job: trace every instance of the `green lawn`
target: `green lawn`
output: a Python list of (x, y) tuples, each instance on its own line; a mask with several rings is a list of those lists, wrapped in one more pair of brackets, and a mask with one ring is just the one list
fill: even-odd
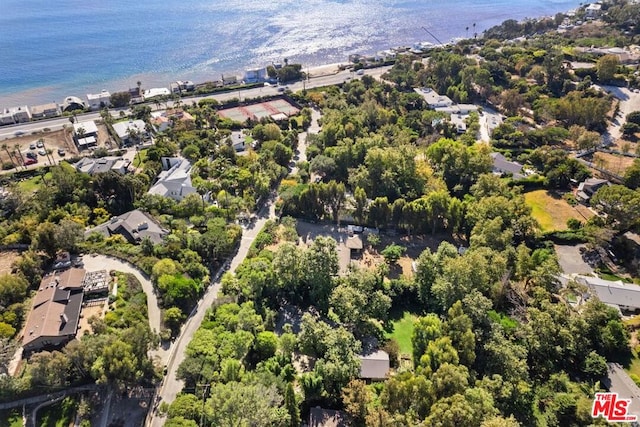
[(558, 195), (549, 192), (545, 190), (536, 190), (524, 194), (525, 202), (527, 206), (531, 208), (533, 218), (537, 220), (542, 231), (559, 231), (567, 229), (567, 219), (574, 218), (584, 223), (587, 217), (594, 215), (583, 206), (579, 205), (573, 207), (568, 202)]
[(44, 427), (68, 427), (73, 420), (77, 407), (78, 402), (72, 397), (66, 397), (65, 399), (52, 405), (45, 407), (38, 411), (37, 418), (37, 425)]
[(0, 411), (0, 427), (23, 427), (23, 422), (22, 418), (21, 411), (17, 409), (9, 411)]
[(137, 168), (146, 161), (147, 155), (147, 149), (143, 149), (139, 151), (138, 151), (135, 156), (133, 162), (133, 166)]
[(404, 312), (402, 318), (393, 322), (393, 333), (387, 334), (387, 338), (393, 338), (398, 342), (401, 353), (411, 355), (413, 351), (412, 346), (411, 339), (414, 327), (414, 323), (416, 320), (416, 316), (408, 312)]
[[(19, 182), (18, 187), (22, 190), (26, 192), (33, 192), (38, 190), (43, 184), (42, 175), (37, 175), (33, 177)], [(51, 179), (52, 175), (49, 171), (45, 175), (45, 180)]]

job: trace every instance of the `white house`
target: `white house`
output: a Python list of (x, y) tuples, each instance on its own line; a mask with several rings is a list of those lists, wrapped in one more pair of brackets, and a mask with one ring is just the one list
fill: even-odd
[(6, 109), (0, 109), (0, 125), (9, 124), (20, 123), (27, 122), (31, 120), (31, 114), (28, 106), (24, 105), (24, 106), (13, 107)]
[(434, 90), (430, 88), (415, 88), (414, 90), (423, 97), (430, 108), (434, 109), (440, 107), (448, 107), (454, 104), (452, 100), (449, 97), (440, 95)]
[(80, 150), (89, 148), (97, 145), (98, 139), (98, 128), (93, 120), (87, 120), (89, 121), (77, 122), (73, 124), (74, 134), (74, 140), (76, 144)]
[(143, 96), (145, 100), (150, 100), (156, 97), (170, 96), (171, 95), (171, 91), (167, 88), (152, 88), (143, 91)]
[[(132, 120), (114, 123), (112, 127), (121, 141), (123, 145), (132, 145), (149, 137), (144, 121), (137, 119), (139, 120)], [(132, 136), (136, 134), (138, 136)]]
[(593, 3), (588, 5), (585, 9), (585, 13), (587, 18), (594, 19), (599, 17), (602, 11), (602, 5), (598, 3)]
[(108, 91), (103, 89), (100, 93), (96, 94), (87, 94), (87, 103), (90, 109), (93, 111), (99, 110), (110, 105), (111, 101), (111, 95)]
[(191, 165), (188, 159), (164, 157), (161, 160), (163, 170), (159, 175), (155, 184), (149, 189), (148, 193), (159, 195), (171, 198), (177, 201), (180, 201), (189, 194), (197, 193), (197, 189), (192, 186), (191, 177)]

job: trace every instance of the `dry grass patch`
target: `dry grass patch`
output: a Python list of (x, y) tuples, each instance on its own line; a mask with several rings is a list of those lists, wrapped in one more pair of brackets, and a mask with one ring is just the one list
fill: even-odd
[(619, 175), (623, 175), (627, 168), (633, 164), (634, 158), (621, 155), (612, 154), (606, 153), (598, 152), (594, 154), (593, 163), (598, 166), (601, 166), (605, 169), (615, 174)]
[(537, 190), (524, 194), (525, 202), (532, 210), (532, 215), (538, 222), (543, 231), (558, 231), (567, 229), (567, 219), (574, 218), (582, 222), (593, 216), (593, 213), (585, 207), (580, 205), (573, 207), (559, 194), (550, 192), (546, 190)]
[(12, 267), (14, 263), (21, 255), (16, 251), (2, 251), (0, 254), (0, 274), (12, 274)]

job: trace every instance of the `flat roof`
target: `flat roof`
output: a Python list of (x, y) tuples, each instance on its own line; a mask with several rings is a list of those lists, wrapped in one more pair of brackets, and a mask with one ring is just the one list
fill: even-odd
[(74, 131), (77, 135), (79, 129), (81, 128), (84, 130), (84, 134), (86, 135), (91, 134), (97, 134), (98, 130), (97, 126), (93, 120), (88, 120), (90, 121), (77, 122), (73, 124)]

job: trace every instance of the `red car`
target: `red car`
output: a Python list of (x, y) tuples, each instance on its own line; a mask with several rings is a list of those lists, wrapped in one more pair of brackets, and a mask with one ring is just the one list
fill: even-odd
[(29, 158), (27, 158), (24, 163), (25, 167), (26, 166), (38, 163), (37, 159)]

